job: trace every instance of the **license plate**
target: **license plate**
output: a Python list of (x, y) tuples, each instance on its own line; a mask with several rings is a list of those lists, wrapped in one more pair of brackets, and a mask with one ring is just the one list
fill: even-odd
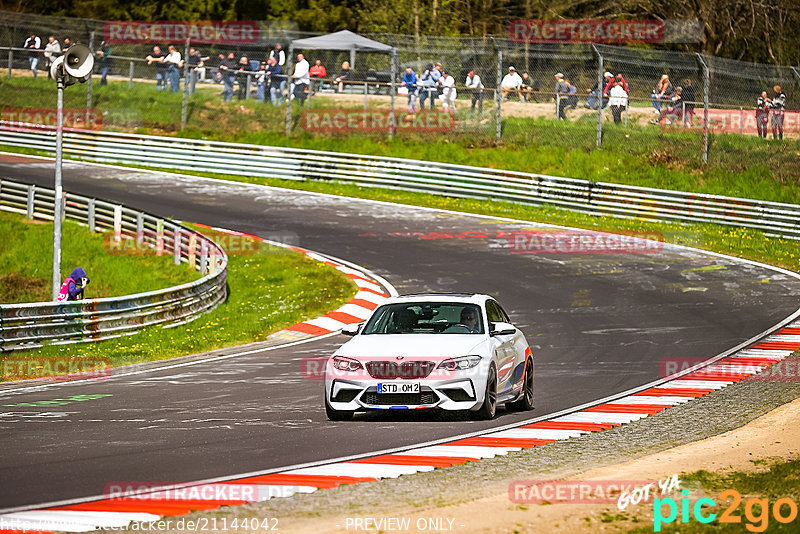
[(412, 383), (404, 382), (402, 383), (379, 383), (377, 386), (377, 393), (380, 394), (409, 393), (420, 393), (420, 383)]

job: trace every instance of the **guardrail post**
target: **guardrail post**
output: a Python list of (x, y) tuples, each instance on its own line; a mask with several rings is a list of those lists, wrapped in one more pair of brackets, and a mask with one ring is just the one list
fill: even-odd
[(138, 212), (136, 216), (136, 244), (142, 244), (144, 240), (144, 220), (143, 213)]
[(205, 275), (208, 271), (207, 267), (208, 255), (208, 242), (204, 238), (201, 242), (200, 261), (200, 265), (199, 269), (201, 274)]
[(217, 272), (216, 251), (216, 247), (211, 247), (209, 255), (209, 263), (208, 270), (211, 274), (215, 274)]
[(128, 86), (129, 90), (133, 88), (134, 68), (134, 62), (132, 59), (129, 63), (129, 82)]
[(29, 185), (27, 195), (27, 219), (34, 219), (35, 201), (35, 191), (36, 185)]
[(190, 268), (195, 269), (196, 267), (196, 252), (197, 238), (197, 234), (192, 233), (189, 235), (188, 250), (188, 261)]
[(710, 80), (709, 69), (701, 54), (695, 54), (703, 72), (704, 82), (704, 113), (703, 136), (703, 152), (702, 157), (704, 164), (708, 159), (708, 144), (709, 100)]
[(13, 62), (13, 50), (9, 48), (8, 55), (8, 73), (7, 77), (10, 79), (12, 78)]
[(368, 106), (368, 84), (365, 80), (364, 85), (364, 110), (366, 113)]
[(250, 99), (251, 89), (251, 74), (248, 73), (247, 75), (245, 89), (245, 100), (249, 100)]
[(173, 265), (180, 265), (181, 259), (182, 237), (181, 232), (179, 227), (175, 227), (173, 234)]
[(157, 219), (156, 226), (156, 252), (157, 256), (161, 256), (164, 252), (164, 219)]
[(96, 232), (96, 223), (95, 202), (95, 198), (89, 198), (87, 205), (87, 223), (91, 232)]
[(740, 135), (743, 135), (743, 124), (744, 120), (743, 107), (740, 106)]
[(122, 213), (122, 205), (115, 205), (113, 215), (113, 225), (114, 239), (117, 243), (121, 241)]

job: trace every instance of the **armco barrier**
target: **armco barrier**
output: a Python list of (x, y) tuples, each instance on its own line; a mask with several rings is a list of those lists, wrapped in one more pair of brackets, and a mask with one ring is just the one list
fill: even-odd
[[(698, 223), (715, 223), (764, 231), (769, 234), (800, 238), (800, 205), (657, 189), (527, 173), (413, 160), (231, 143), (117, 133), (72, 130), (64, 134), (64, 149), (67, 154), (88, 160), (230, 174), (301, 180), (326, 180), (462, 197), (503, 200), (538, 205), (551, 205), (597, 215)], [(0, 144), (30, 148), (51, 152), (55, 152), (55, 134), (48, 129), (31, 125), (27, 127), (0, 121)]]
[[(137, 239), (137, 247), (151, 246), (164, 255), (171, 255), (175, 264), (188, 263), (205, 275), (197, 281), (165, 289), (127, 296), (64, 302), (46, 302), (0, 305), (0, 352), (39, 347), (43, 342), (64, 343), (96, 340), (130, 333), (150, 325), (172, 326), (186, 322), (215, 307), (226, 298), (227, 255), (222, 248), (200, 233), (176, 223), (119, 205), (65, 192), (64, 205), (65, 217), (88, 225), (92, 231), (103, 230), (112, 232), (110, 239), (122, 242), (129, 239)], [(30, 218), (53, 220), (54, 190), (0, 179), (0, 210), (21, 213)]]

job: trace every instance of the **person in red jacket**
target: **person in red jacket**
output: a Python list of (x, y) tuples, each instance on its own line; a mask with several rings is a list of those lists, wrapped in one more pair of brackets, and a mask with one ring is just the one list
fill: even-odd
[[(326, 68), (322, 65), (321, 60), (318, 59), (313, 66), (309, 70), (310, 84), (310, 88), (314, 93), (316, 87), (321, 87), (322, 83), (321, 79), (326, 78), (327, 76)], [(314, 78), (320, 79), (320, 81), (315, 83)]]

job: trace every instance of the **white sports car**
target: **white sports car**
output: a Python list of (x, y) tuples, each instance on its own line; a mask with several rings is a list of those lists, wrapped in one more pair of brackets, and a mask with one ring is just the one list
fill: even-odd
[(477, 418), (490, 419), (495, 416), (497, 403), (505, 403), (509, 409), (530, 410), (533, 406), (533, 355), (522, 332), (511, 323), (507, 314), (491, 296), (477, 294), (427, 294), (393, 297), (377, 308), (366, 322), (345, 328), (342, 332), (353, 337), (327, 360), (325, 379), (325, 405), (328, 418), (332, 420), (347, 420), (357, 411), (376, 409), (415, 409), (436, 408), (468, 411)]

